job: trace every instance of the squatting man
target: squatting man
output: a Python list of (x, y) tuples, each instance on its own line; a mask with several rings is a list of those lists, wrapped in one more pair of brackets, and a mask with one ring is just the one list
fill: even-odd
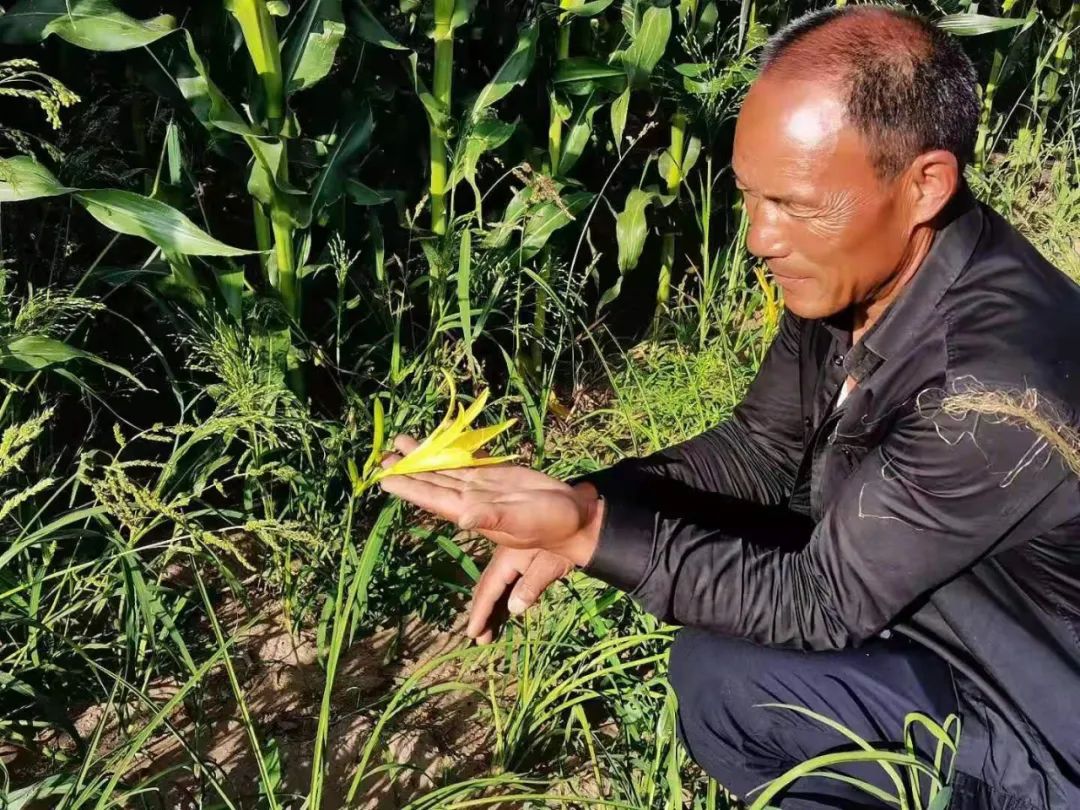
[[(1003, 416), (992, 407), (1014, 392), (1036, 392), (1042, 418), (1075, 429), (1080, 411), (1080, 288), (1049, 263), (997, 213), (974, 200), (964, 181), (980, 118), (975, 69), (955, 40), (919, 18), (886, 7), (859, 5), (810, 14), (791, 24), (768, 43), (737, 120), (731, 168), (749, 217), (747, 244), (783, 291), (785, 314), (758, 374), (732, 418), (681, 444), (564, 482), (523, 466), (501, 465), (383, 479), (387, 491), (495, 542), (495, 552), (475, 591), (467, 633), (481, 643), (491, 642), (506, 611), (520, 613), (574, 566), (629, 593), (644, 609), (680, 627), (670, 653), (670, 678), (679, 700), (679, 735), (696, 762), (728, 789), (741, 796), (796, 764), (847, 742), (812, 719), (759, 704), (794, 703), (834, 719), (870, 741), (897, 740), (909, 711), (963, 721), (950, 808), (1080, 809), (1080, 486), (1064, 455), (1028, 419)], [(816, 777), (797, 782), (781, 802), (783, 808), (886, 807), (846, 781)], [(895, 792), (879, 765), (845, 772)], [(386, 466), (416, 446), (414, 437), (398, 436)]]

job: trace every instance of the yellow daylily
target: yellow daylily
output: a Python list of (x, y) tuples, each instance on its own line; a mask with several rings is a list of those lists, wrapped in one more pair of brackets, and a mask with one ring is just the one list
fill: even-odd
[(490, 391), (484, 390), (467, 409), (456, 401), (456, 390), (452, 378), (444, 371), (450, 390), (450, 401), (446, 416), (430, 435), (412, 451), (388, 468), (377, 467), (381, 455), (383, 415), (380, 402), (376, 400), (375, 438), (372, 453), (365, 465), (363, 478), (356, 474), (354, 463), (349, 465), (356, 489), (362, 491), (389, 475), (403, 475), (452, 469), (477, 467), (502, 463), (516, 458), (515, 454), (493, 457), (476, 457), (472, 454), (518, 421), (513, 418), (492, 426), (476, 429), (468, 428), (486, 405)]

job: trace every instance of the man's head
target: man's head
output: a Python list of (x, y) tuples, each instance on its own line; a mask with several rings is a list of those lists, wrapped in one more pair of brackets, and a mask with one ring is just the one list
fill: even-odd
[(748, 249), (765, 260), (784, 292), (786, 306), (802, 317), (823, 317), (885, 298), (898, 276), (922, 258), (933, 236), (933, 220), (962, 182), (962, 171), (973, 150), (979, 114), (975, 69), (952, 38), (912, 15), (877, 6), (850, 6), (807, 15), (778, 33), (765, 48), (760, 72), (742, 107), (736, 128), (733, 168), (749, 212)]

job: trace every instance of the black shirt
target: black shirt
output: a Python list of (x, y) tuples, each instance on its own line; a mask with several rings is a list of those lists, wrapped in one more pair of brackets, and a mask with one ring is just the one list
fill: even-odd
[[(646, 610), (668, 622), (704, 627), (769, 645), (818, 650), (852, 646), (888, 630), (902, 631), (937, 651), (954, 666), (964, 719), (958, 769), (975, 774), (992, 758), (1001, 790), (1039, 806), (1080, 808), (1080, 484), (1054, 440), (1076, 441), (1080, 398), (1080, 288), (1052, 266), (1004, 220), (964, 191), (952, 201), (924, 264), (878, 322), (853, 346), (843, 316), (825, 321), (804, 320), (788, 312), (747, 395), (729, 420), (684, 443), (574, 479), (592, 481), (607, 503), (599, 544), (585, 571), (629, 592)], [(841, 405), (832, 407), (847, 375), (857, 383)], [(1039, 430), (1019, 418), (1032, 413)]]

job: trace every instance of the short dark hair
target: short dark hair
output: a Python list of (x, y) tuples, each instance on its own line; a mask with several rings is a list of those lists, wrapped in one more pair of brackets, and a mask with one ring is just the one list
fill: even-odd
[(840, 6), (809, 13), (790, 23), (768, 41), (760, 58), (761, 75), (773, 73), (795, 76), (817, 76), (836, 81), (842, 89), (848, 118), (867, 141), (875, 168), (882, 177), (895, 177), (919, 154), (936, 148), (954, 153), (961, 168), (972, 160), (980, 113), (977, 77), (971, 61), (953, 37), (914, 14), (883, 5)]

